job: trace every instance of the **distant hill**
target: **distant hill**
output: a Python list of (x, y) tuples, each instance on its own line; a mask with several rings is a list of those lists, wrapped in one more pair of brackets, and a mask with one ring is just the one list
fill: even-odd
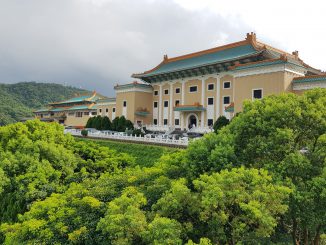
[(76, 88), (64, 86), (59, 84), (51, 83), (22, 82), (21, 82), (14, 84), (0, 84), (0, 125), (3, 125), (19, 121), (21, 118), (33, 116), (33, 110), (38, 109), (44, 106), (50, 102), (58, 101), (70, 98), (79, 93), (91, 92), (89, 91)]

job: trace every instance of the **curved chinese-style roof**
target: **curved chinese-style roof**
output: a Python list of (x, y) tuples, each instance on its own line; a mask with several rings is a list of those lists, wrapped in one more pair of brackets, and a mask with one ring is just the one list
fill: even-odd
[(326, 82), (326, 74), (322, 74), (324, 75), (314, 75), (301, 77), (297, 77), (293, 79), (293, 82), (296, 83), (314, 82)]
[(226, 71), (232, 68), (237, 69), (242, 69), (247, 66), (237, 66), (240, 64), (253, 63), (262, 61), (261, 63), (253, 64), (250, 67), (266, 65), (265, 60), (269, 62), (268, 65), (287, 62), (288, 60), (292, 63), (307, 68), (313, 73), (318, 73), (319, 71), (305, 64), (298, 56), (298, 52), (296, 51), (291, 54), (276, 48), (270, 46), (256, 40), (256, 33), (247, 33), (246, 39), (242, 41), (229, 44), (202, 51), (197, 52), (172, 58), (168, 58), (165, 54), (163, 61), (157, 66), (152, 69), (139, 74), (133, 74), (132, 77), (141, 79), (146, 82), (153, 82), (198, 75), (203, 75), (213, 73), (218, 73), (222, 71)]

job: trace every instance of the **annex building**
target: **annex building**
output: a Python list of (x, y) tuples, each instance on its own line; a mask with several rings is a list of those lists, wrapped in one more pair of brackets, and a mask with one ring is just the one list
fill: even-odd
[[(218, 117), (223, 115), (230, 119), (238, 112), (242, 111), (242, 105), (245, 100), (252, 100), (261, 99), (266, 96), (286, 92), (301, 93), (308, 89), (319, 87), (326, 88), (326, 73), (312, 67), (301, 60), (297, 51), (288, 53), (258, 41), (255, 33), (248, 33), (244, 40), (202, 51), (171, 58), (165, 55), (162, 62), (150, 70), (132, 75), (132, 77), (142, 81), (133, 83), (115, 86), (116, 98), (98, 98), (88, 102), (88, 108), (83, 107), (77, 110), (71, 108), (63, 110), (67, 120), (60, 121), (69, 126), (84, 126), (90, 116), (98, 115), (107, 116), (112, 120), (118, 116), (124, 116), (136, 124), (146, 126), (149, 130), (165, 131), (173, 129), (185, 129), (201, 133), (208, 132)], [(84, 106), (78, 102), (75, 106)], [(57, 103), (52, 106), (62, 105)], [(41, 116), (37, 111), (37, 117)], [(68, 106), (66, 101), (63, 105)]]

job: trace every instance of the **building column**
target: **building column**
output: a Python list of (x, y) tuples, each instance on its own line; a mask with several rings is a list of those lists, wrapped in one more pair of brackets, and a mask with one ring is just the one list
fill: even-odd
[(162, 101), (162, 84), (160, 84), (159, 87), (159, 100), (158, 113), (159, 111), (158, 124), (160, 126), (162, 126), (162, 118), (163, 114), (162, 112), (163, 108)]
[[(202, 92), (201, 99), (201, 103), (204, 108), (205, 105), (205, 91), (206, 89), (205, 84), (205, 80), (206, 79), (202, 78)], [(202, 111), (201, 114), (201, 125), (199, 126), (204, 127), (204, 113), (206, 112)]]
[(216, 95), (216, 116), (215, 120), (217, 120), (220, 115), (220, 100), (221, 102), (220, 93), (220, 88), (221, 90), (220, 83), (220, 77), (218, 74), (217, 79)]
[(173, 108), (174, 107), (173, 100), (173, 84), (171, 81), (170, 86), (170, 91), (169, 96), (170, 94), (169, 110), (169, 126), (171, 126), (175, 123), (172, 122)]
[[(185, 81), (181, 81), (181, 86), (182, 84), (181, 91), (181, 105), (184, 105), (185, 88)], [(180, 112), (181, 128), (183, 131), (184, 127), (184, 113)]]

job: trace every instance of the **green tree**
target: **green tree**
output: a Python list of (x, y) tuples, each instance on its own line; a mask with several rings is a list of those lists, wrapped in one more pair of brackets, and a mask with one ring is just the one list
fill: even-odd
[(159, 245), (169, 245), (169, 244), (173, 245), (182, 244), (182, 240), (180, 239), (182, 234), (182, 228), (180, 224), (176, 221), (175, 220), (164, 217), (162, 217), (156, 216), (152, 222), (148, 225), (148, 228), (146, 232), (144, 232), (145, 241), (147, 241), (149, 245), (150, 244)]
[(107, 116), (106, 116), (102, 118), (101, 125), (102, 130), (111, 130), (112, 128), (112, 124), (110, 120)]
[(112, 124), (112, 130), (117, 131), (118, 131), (118, 129), (119, 117), (117, 117), (113, 119)]
[[(319, 180), (325, 170), (326, 163), (325, 158), (326, 146), (325, 142), (326, 124), (326, 89), (316, 89), (307, 92), (300, 96), (293, 94), (285, 94), (278, 96), (270, 96), (263, 99), (245, 103), (243, 112), (232, 120), (229, 125), (221, 129), (218, 135), (209, 136), (190, 145), (189, 149), (201, 156), (199, 160), (191, 158), (195, 153), (187, 152), (186, 165), (191, 173), (210, 173), (226, 168), (242, 166), (267, 169), (271, 173), (276, 181), (289, 182), (294, 185), (295, 189), (291, 195), (289, 209), (282, 221), (279, 228), (285, 230), (292, 235), (294, 243), (306, 243), (317, 242), (321, 233), (325, 232), (326, 226), (324, 209), (320, 212), (320, 203), (324, 202), (323, 195), (313, 194), (312, 190), (321, 188), (322, 184)], [(198, 168), (206, 162), (205, 168)], [(196, 166), (197, 162), (201, 163)]]
[(194, 181), (195, 189), (199, 192), (200, 202), (200, 218), (207, 226), (207, 232), (206, 236), (214, 242), (225, 244), (235, 244), (238, 242), (253, 242), (260, 238), (269, 237), (273, 232), (281, 215), (287, 210), (286, 200), (291, 192), (289, 188), (279, 185), (273, 184), (272, 178), (268, 175), (267, 171), (262, 170), (238, 168), (230, 171), (226, 170), (210, 175), (202, 175), (199, 179)]
[(108, 208), (107, 212), (98, 224), (98, 229), (114, 244), (127, 244), (136, 243), (141, 241), (141, 234), (146, 230), (147, 224), (145, 213), (140, 208), (145, 205), (147, 201), (143, 194), (138, 192), (135, 187), (129, 187), (123, 191), (122, 195), (110, 202)]
[(218, 117), (218, 118), (214, 124), (213, 127), (215, 133), (219, 133), (217, 132), (223, 127), (229, 124), (229, 118), (228, 120), (225, 116), (222, 116)]

